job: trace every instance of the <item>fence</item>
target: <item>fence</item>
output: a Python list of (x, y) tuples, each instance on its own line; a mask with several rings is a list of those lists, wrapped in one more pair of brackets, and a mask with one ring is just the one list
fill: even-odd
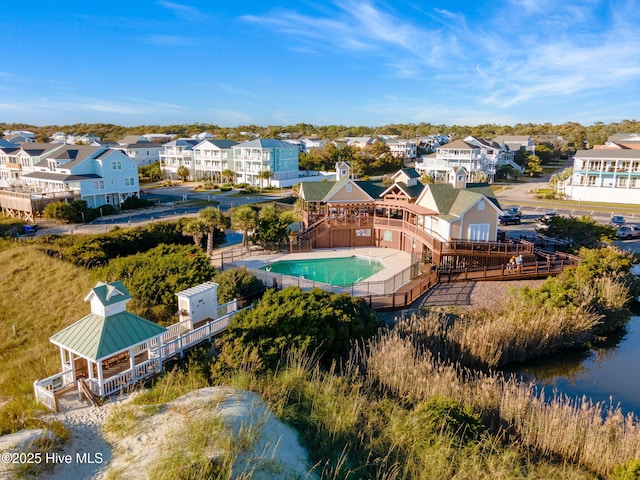
[(253, 268), (246, 268), (246, 270), (263, 282), (267, 288), (285, 288), (290, 286), (294, 286), (306, 290), (314, 288), (318, 288), (335, 293), (347, 293), (353, 296), (359, 296), (364, 297), (374, 295), (387, 295), (395, 291), (407, 283), (414, 277), (419, 267), (419, 263), (414, 263), (391, 277), (391, 278), (384, 280), (369, 282), (364, 282), (340, 286), (309, 280), (303, 278), (284, 275)]

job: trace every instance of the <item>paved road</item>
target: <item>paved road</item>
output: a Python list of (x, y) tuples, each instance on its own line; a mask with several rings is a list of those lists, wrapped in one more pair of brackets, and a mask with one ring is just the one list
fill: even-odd
[[(147, 190), (142, 198), (150, 197), (163, 204), (148, 209), (138, 210), (99, 218), (88, 224), (80, 224), (58, 225), (38, 230), (38, 235), (55, 234), (82, 234), (106, 232), (115, 225), (122, 227), (138, 226), (157, 221), (167, 221), (176, 220), (180, 218), (195, 216), (205, 205), (192, 205), (182, 202), (186, 197), (187, 201), (196, 199), (204, 201), (210, 201), (212, 205), (216, 205), (224, 212), (241, 205), (277, 200), (290, 195), (290, 191), (286, 191), (261, 195), (233, 196), (234, 191), (226, 192), (194, 192), (193, 187), (197, 184), (184, 184), (174, 187), (160, 187)], [(228, 231), (226, 236), (235, 238), (232, 230)]]

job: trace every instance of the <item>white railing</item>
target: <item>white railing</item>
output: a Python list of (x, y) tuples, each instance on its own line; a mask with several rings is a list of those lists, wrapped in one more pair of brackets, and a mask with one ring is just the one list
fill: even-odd
[(70, 371), (64, 371), (53, 375), (44, 379), (34, 381), (34, 390), (36, 401), (39, 401), (52, 410), (57, 412), (58, 408), (57, 399), (55, 393), (56, 392), (71, 383)]
[[(237, 299), (220, 306), (223, 310), (232, 310), (218, 319), (210, 322), (194, 330), (184, 331), (184, 322), (173, 325), (174, 329), (168, 331), (162, 335), (159, 348), (161, 356), (155, 356), (152, 351), (156, 349), (157, 341), (151, 340), (143, 344), (149, 348), (150, 359), (145, 362), (104, 380), (101, 387), (98, 379), (86, 379), (89, 388), (96, 396), (105, 397), (115, 393), (141, 380), (152, 376), (161, 371), (164, 362), (178, 355), (182, 357), (185, 351), (219, 334), (227, 328), (234, 315), (241, 311), (252, 308), (252, 305), (237, 311)], [(36, 400), (42, 403), (52, 410), (57, 412), (58, 406), (55, 392), (67, 385), (72, 384), (72, 371), (67, 370), (41, 380), (34, 381), (34, 391)]]
[(125, 371), (118, 374), (103, 381), (102, 390), (99, 394), (101, 396), (107, 396), (117, 392), (125, 387), (133, 384), (140, 380), (155, 374), (161, 370), (161, 366), (160, 359), (156, 357)]
[(226, 329), (232, 317), (240, 311), (252, 308), (250, 306), (243, 309), (230, 312), (216, 320), (209, 322), (198, 328), (167, 342), (163, 342), (160, 347), (161, 356), (164, 361), (177, 355), (182, 356), (184, 351), (217, 335)]

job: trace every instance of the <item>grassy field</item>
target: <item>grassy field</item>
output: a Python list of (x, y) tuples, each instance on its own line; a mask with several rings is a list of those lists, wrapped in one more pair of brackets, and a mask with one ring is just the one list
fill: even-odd
[(31, 244), (0, 240), (0, 276), (5, 287), (0, 299), (0, 372), (0, 435), (30, 425), (31, 413), (43, 407), (35, 405), (32, 381), (55, 374), (60, 368), (60, 351), (49, 342), (49, 337), (58, 331), (89, 313), (89, 306), (82, 301), (94, 283), (88, 271), (49, 257)]

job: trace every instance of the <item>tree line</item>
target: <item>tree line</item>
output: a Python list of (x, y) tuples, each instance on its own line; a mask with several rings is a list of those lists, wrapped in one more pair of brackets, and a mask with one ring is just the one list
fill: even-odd
[(576, 122), (567, 122), (560, 124), (545, 123), (541, 124), (527, 123), (518, 123), (514, 125), (482, 124), (472, 126), (468, 125), (454, 125), (434, 124), (426, 122), (376, 126), (315, 125), (307, 123), (279, 126), (239, 125), (235, 127), (222, 127), (216, 124), (202, 123), (166, 125), (143, 125), (128, 127), (119, 125), (98, 123), (87, 123), (39, 126), (23, 123), (0, 123), (0, 130), (28, 130), (34, 132), (38, 141), (48, 141), (48, 137), (58, 130), (73, 134), (85, 134), (92, 133), (101, 137), (103, 141), (117, 141), (128, 135), (140, 135), (148, 133), (174, 134), (178, 136), (189, 136), (206, 131), (220, 138), (226, 138), (241, 141), (257, 135), (263, 138), (277, 138), (283, 134), (287, 134), (292, 138), (311, 136), (327, 139), (335, 139), (350, 136), (366, 136), (395, 135), (407, 139), (437, 134), (449, 134), (455, 139), (472, 135), (477, 137), (490, 138), (499, 135), (530, 135), (539, 143), (534, 137), (560, 136), (573, 148), (580, 149), (587, 145), (603, 144), (612, 135), (618, 133), (640, 133), (640, 121), (624, 119), (619, 122), (604, 123), (599, 121), (586, 126)]

